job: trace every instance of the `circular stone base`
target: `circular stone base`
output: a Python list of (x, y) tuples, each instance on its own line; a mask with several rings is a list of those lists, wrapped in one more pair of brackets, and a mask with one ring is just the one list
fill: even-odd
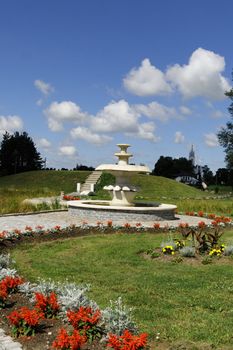
[(110, 221), (121, 223), (123, 224), (127, 222), (147, 222), (156, 221), (171, 220), (175, 220), (175, 211), (177, 207), (175, 205), (167, 204), (160, 204), (159, 206), (143, 207), (119, 207), (121, 206), (114, 207), (109, 205), (110, 201), (93, 200), (93, 201), (88, 200), (80, 201), (68, 201), (68, 209), (69, 213), (73, 216), (77, 216), (79, 220), (90, 222), (102, 222), (112, 220)]

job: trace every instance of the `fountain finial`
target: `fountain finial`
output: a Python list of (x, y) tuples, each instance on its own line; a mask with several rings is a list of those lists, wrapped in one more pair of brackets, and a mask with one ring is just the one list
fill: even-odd
[(120, 148), (120, 152), (115, 153), (115, 156), (118, 157), (118, 165), (128, 165), (129, 159), (131, 156), (132, 158), (132, 154), (128, 153), (127, 152), (128, 147), (130, 147), (130, 145), (128, 144), (118, 144), (116, 145)]

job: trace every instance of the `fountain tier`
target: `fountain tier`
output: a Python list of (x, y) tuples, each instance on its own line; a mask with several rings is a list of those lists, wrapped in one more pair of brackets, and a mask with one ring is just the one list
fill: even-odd
[(110, 173), (115, 176), (116, 180), (115, 185), (105, 186), (104, 189), (109, 191), (112, 198), (110, 205), (113, 206), (134, 206), (133, 200), (137, 191), (135, 187), (131, 185), (131, 178), (134, 174), (141, 173), (145, 173), (149, 174), (150, 170), (147, 166), (141, 165), (140, 166), (136, 165), (129, 165), (129, 158), (132, 157), (132, 154), (128, 153), (127, 150), (130, 145), (128, 144), (119, 144), (117, 145), (120, 149), (120, 152), (115, 153), (115, 156), (118, 157), (118, 164), (104, 164), (97, 167), (96, 170), (102, 171), (106, 171)]

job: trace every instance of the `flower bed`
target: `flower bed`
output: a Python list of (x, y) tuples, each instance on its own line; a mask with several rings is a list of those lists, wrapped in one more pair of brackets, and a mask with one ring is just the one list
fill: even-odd
[[(67, 350), (71, 349), (75, 350), (84, 349), (126, 349), (147, 349), (147, 334), (138, 334), (138, 330), (131, 316), (131, 309), (127, 309), (122, 303), (121, 297), (104, 310), (100, 310), (96, 303), (87, 297), (88, 286), (79, 286), (72, 283), (61, 284), (42, 280), (35, 284), (23, 281), (17, 274), (16, 270), (9, 268), (10, 259), (8, 255), (0, 255), (0, 286), (2, 302), (0, 305), (2, 315), (0, 324), (9, 334), (9, 332), (21, 342), (26, 350), (33, 349), (38, 350), (44, 348)], [(116, 348), (117, 341), (119, 344)]]

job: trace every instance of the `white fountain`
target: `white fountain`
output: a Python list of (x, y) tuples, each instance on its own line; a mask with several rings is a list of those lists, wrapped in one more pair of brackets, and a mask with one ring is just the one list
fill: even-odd
[(109, 191), (111, 195), (111, 201), (94, 200), (70, 201), (68, 203), (69, 213), (78, 217), (78, 220), (90, 222), (93, 224), (99, 221), (104, 222), (110, 220), (117, 223), (123, 224), (127, 222), (134, 223), (141, 222), (151, 222), (161, 220), (171, 220), (175, 219), (175, 211), (177, 207), (175, 205), (167, 204), (156, 204), (136, 203), (132, 201), (137, 193), (137, 189), (131, 185), (131, 177), (135, 174), (149, 174), (151, 171), (146, 165), (133, 165), (129, 164), (129, 158), (133, 156), (126, 150), (131, 146), (128, 144), (118, 144), (120, 151), (114, 154), (118, 159), (118, 164), (103, 164), (97, 167), (96, 170), (101, 171), (105, 171), (115, 176), (116, 180), (115, 185), (104, 186), (104, 189)]

